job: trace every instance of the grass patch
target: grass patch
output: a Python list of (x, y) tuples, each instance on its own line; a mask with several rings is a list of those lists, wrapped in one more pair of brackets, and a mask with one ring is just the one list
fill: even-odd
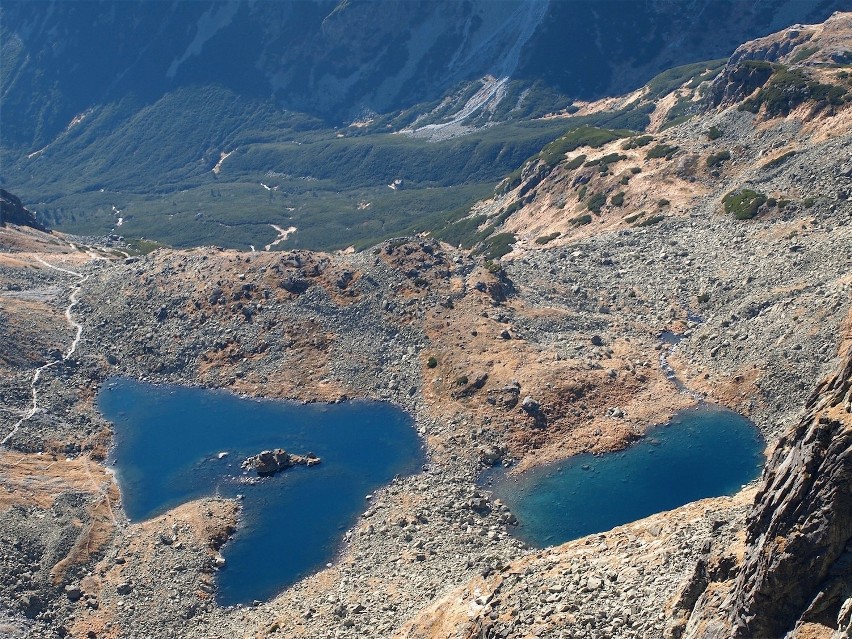
[(477, 215), (470, 217), (465, 217), (449, 224), (445, 227), (437, 230), (433, 233), (436, 238), (446, 242), (454, 246), (461, 246), (469, 248), (477, 241), (477, 236), (480, 226), (485, 223), (487, 219), (487, 215)]
[(767, 197), (763, 194), (750, 189), (744, 189), (728, 193), (723, 199), (723, 204), (726, 213), (739, 220), (753, 219), (757, 214), (759, 207), (766, 202)]
[(129, 253), (137, 255), (146, 255), (160, 248), (171, 248), (167, 245), (158, 241), (141, 238), (133, 238), (131, 239), (126, 239), (126, 243)]
[(565, 163), (565, 168), (569, 170), (574, 170), (582, 166), (585, 161), (587, 156), (585, 154), (581, 154), (570, 160)]
[(825, 84), (813, 79), (801, 68), (791, 69), (781, 65), (776, 65), (771, 76), (755, 96), (744, 101), (738, 108), (745, 111), (756, 113), (763, 107), (768, 117), (787, 116), (794, 109), (805, 102), (812, 101), (818, 110), (829, 106), (839, 106), (848, 100), (848, 89), (832, 84)]
[(676, 126), (685, 122), (691, 119), (696, 114), (692, 113), (685, 113), (672, 118), (672, 119), (666, 121), (660, 128), (661, 131)]
[(483, 240), (477, 253), (483, 255), (487, 260), (492, 261), (497, 260), (504, 255), (508, 254), (512, 249), (512, 245), (516, 240), (515, 233), (507, 232), (493, 235)]
[(629, 150), (638, 148), (646, 146), (654, 140), (654, 136), (650, 135), (643, 135), (641, 136), (631, 137), (622, 144), (621, 148), (625, 150)]
[(792, 56), (791, 62), (795, 64), (803, 61), (819, 50), (819, 46), (805, 46), (798, 49), (793, 57)]
[(594, 148), (598, 148), (614, 140), (630, 135), (630, 131), (620, 131), (589, 126), (581, 126), (558, 138), (544, 147), (539, 154), (540, 159), (549, 166), (554, 166), (563, 160), (566, 153), (573, 151), (580, 147), (587, 146)]
[(678, 66), (667, 70), (652, 78), (647, 84), (649, 90), (648, 99), (653, 100), (669, 93), (689, 82), (691, 88), (697, 87), (700, 82), (711, 79), (719, 73), (727, 61), (726, 57), (714, 60), (694, 63)]
[(628, 156), (617, 153), (611, 153), (599, 158), (595, 159), (586, 162), (584, 166), (590, 167), (591, 166), (605, 166), (628, 158), (626, 157)]
[(586, 203), (587, 208), (595, 213), (599, 214), (602, 207), (606, 204), (607, 198), (606, 193), (593, 193), (589, 198)]

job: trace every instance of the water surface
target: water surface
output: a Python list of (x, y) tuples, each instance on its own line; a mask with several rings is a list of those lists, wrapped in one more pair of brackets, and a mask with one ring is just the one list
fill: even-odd
[(738, 414), (714, 406), (703, 405), (679, 413), (669, 424), (652, 428), (643, 439), (625, 450), (600, 456), (581, 455), (556, 463), (534, 468), (514, 478), (500, 471), (487, 475), (495, 496), (507, 504), (520, 522), (515, 534), (535, 547), (553, 545), (595, 533), (703, 498), (732, 494), (757, 477), (763, 464), (764, 441), (753, 424)]
[[(394, 476), (417, 472), (426, 459), (408, 413), (386, 403), (357, 401), (334, 404), (300, 404), (286, 401), (244, 399), (227, 392), (177, 386), (153, 385), (126, 379), (114, 379), (105, 385), (98, 398), (99, 410), (115, 424), (114, 462), (126, 515), (133, 521), (145, 520), (187, 501), (205, 496), (243, 497), (243, 514), (237, 534), (222, 548), (226, 564), (217, 577), (217, 601), (224, 605), (267, 599), (333, 559), (344, 532), (367, 507), (365, 496), (391, 481)], [(240, 462), (259, 451), (278, 447), (297, 454), (314, 453), (322, 459), (322, 464), (310, 468), (298, 466), (250, 485), (243, 481), (257, 475), (240, 470)]]

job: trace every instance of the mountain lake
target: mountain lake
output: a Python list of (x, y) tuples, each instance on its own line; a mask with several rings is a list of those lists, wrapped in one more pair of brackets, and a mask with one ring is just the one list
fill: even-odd
[[(127, 516), (133, 522), (149, 519), (190, 500), (215, 496), (230, 498), (241, 496), (242, 512), (237, 531), (221, 550), (226, 563), (217, 574), (217, 603), (227, 605), (265, 600), (334, 560), (345, 533), (368, 506), (367, 495), (391, 482), (395, 476), (418, 473), (426, 457), (411, 418), (405, 411), (383, 402), (350, 401), (333, 404), (303, 404), (290, 401), (242, 398), (227, 391), (145, 383), (116, 377), (105, 384), (98, 397), (99, 411), (115, 425), (115, 444), (111, 455)], [(243, 460), (262, 451), (279, 447), (299, 456), (314, 452), (322, 461), (313, 467), (295, 466), (263, 479), (240, 467)]]

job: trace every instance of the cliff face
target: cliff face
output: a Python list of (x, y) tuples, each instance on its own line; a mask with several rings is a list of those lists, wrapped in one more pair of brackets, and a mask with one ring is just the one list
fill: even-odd
[(782, 439), (766, 471), (763, 484), (747, 526), (747, 553), (735, 586), (736, 599), (734, 612), (735, 636), (778, 636), (797, 620), (832, 622), (849, 629), (849, 605), (843, 619), (836, 618), (841, 605), (852, 596), (852, 424), (849, 413), (852, 408), (852, 356), (851, 352), (840, 372), (820, 385), (809, 400), (807, 414), (794, 431)]
[(32, 212), (25, 208), (19, 198), (4, 189), (0, 189), (0, 227), (8, 223), (32, 227), (45, 232), (45, 227), (38, 222)]
[[(703, 639), (729, 637), (780, 637), (791, 631), (794, 636), (803, 628), (815, 624), (834, 631), (834, 636), (847, 637), (852, 629), (852, 415), (852, 350), (838, 371), (819, 385), (807, 402), (807, 411), (800, 423), (780, 440), (763, 474), (761, 486), (747, 520), (743, 558), (737, 569), (709, 574), (706, 566), (719, 566), (724, 563), (713, 557), (703, 563), (686, 589), (684, 598), (696, 603), (685, 629), (684, 636)], [(681, 629), (676, 629), (671, 635), (680, 637)]]

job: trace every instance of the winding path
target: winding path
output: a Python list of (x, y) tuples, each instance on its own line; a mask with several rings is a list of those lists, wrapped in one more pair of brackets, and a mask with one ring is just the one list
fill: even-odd
[(78, 296), (81, 286), (91, 276), (62, 268), (49, 263), (40, 257), (36, 256), (37, 261), (54, 270), (77, 277), (78, 281), (69, 295), (69, 304), (65, 310), (65, 317), (67, 322), (76, 332), (75, 336), (68, 349), (63, 356), (36, 369), (31, 381), (32, 406), (14, 425), (12, 429), (0, 442), (0, 446), (5, 446), (10, 439), (17, 433), (21, 425), (30, 419), (39, 411), (37, 386), (43, 371), (69, 359), (76, 350), (82, 335), (83, 325), (74, 320), (71, 314), (72, 309), (78, 302)]

